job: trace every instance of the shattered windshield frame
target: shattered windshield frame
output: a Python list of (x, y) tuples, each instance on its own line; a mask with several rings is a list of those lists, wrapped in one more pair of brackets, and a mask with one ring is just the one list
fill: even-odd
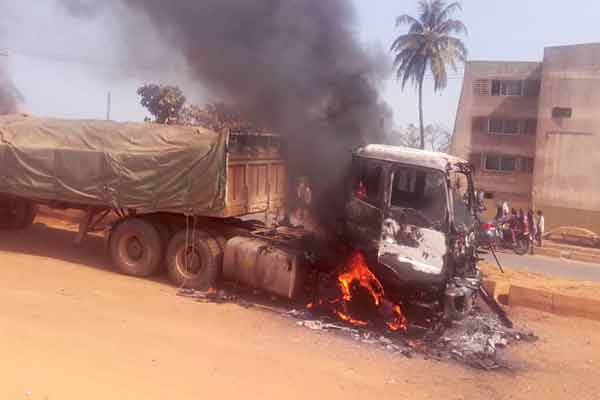
[(405, 223), (427, 229), (431, 229), (442, 232), (446, 232), (448, 228), (450, 215), (449, 208), (450, 202), (448, 190), (448, 175), (442, 171), (408, 164), (392, 163), (388, 180), (389, 194), (386, 200), (386, 205), (395, 213), (399, 212)]

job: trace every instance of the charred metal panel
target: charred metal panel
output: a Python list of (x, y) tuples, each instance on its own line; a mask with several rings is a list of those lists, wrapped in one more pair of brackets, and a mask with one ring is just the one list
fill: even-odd
[(445, 258), (448, 251), (445, 234), (436, 230), (423, 228), (412, 225), (402, 225), (392, 218), (388, 218), (383, 222), (382, 237), (379, 249), (379, 262), (397, 274), (400, 281), (420, 285), (429, 285), (443, 282), (445, 278)]

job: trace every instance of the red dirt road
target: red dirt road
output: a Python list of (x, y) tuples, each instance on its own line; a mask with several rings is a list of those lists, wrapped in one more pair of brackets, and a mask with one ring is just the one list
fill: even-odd
[(519, 345), (513, 349), (513, 358), (522, 365), (518, 371), (486, 373), (453, 364), (394, 356), (367, 345), (363, 345), (326, 333), (318, 333), (297, 326), (294, 321), (268, 312), (232, 305), (201, 304), (175, 295), (175, 289), (166, 283), (126, 277), (111, 271), (99, 237), (91, 237), (82, 248), (72, 248), (73, 232), (39, 224), (24, 232), (0, 232), (0, 399), (87, 399), (246, 399), (433, 399), (600, 399), (600, 323), (576, 319), (566, 319), (524, 310), (510, 311), (517, 321), (534, 329), (541, 339), (538, 343)]

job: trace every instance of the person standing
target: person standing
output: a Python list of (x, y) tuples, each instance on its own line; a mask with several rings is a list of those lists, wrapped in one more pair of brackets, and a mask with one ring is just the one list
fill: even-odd
[(518, 212), (519, 228), (524, 232), (528, 231), (527, 230), (526, 221), (526, 215), (523, 209), (521, 207)]
[(544, 233), (545, 227), (545, 219), (542, 211), (538, 210), (537, 214), (538, 218), (537, 223), (537, 232), (538, 246), (542, 248), (542, 238)]
[(497, 209), (496, 214), (494, 219), (497, 221), (499, 221), (502, 219), (503, 215), (503, 208), (501, 203), (499, 201), (497, 204)]
[(504, 201), (502, 205), (502, 210), (503, 216), (506, 220), (507, 217), (509, 217), (510, 209), (509, 211), (509, 206), (507, 201)]
[(530, 253), (534, 255), (534, 244), (537, 236), (536, 231), (537, 233), (537, 222), (535, 219), (534, 215), (534, 211), (530, 208), (527, 213), (528, 225), (529, 230), (530, 248)]

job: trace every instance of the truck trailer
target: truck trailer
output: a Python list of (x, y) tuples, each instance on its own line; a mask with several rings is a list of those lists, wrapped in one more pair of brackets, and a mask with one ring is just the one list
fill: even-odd
[(232, 234), (250, 232), (256, 226), (241, 220), (251, 215), (275, 216), (281, 213), (287, 186), (287, 175), (280, 136), (272, 133), (228, 129), (218, 133), (201, 127), (178, 126), (149, 123), (121, 123), (109, 121), (52, 119), (18, 115), (0, 117), (0, 229), (21, 229), (31, 225), (35, 217), (37, 206), (42, 205), (57, 209), (77, 209), (85, 212), (75, 242), (79, 242), (107, 216), (113, 218), (105, 233), (105, 240), (113, 265), (124, 274), (145, 277), (158, 272), (162, 265), (166, 265), (170, 278), (176, 285), (189, 288), (206, 288), (212, 286), (219, 275), (226, 241)]

